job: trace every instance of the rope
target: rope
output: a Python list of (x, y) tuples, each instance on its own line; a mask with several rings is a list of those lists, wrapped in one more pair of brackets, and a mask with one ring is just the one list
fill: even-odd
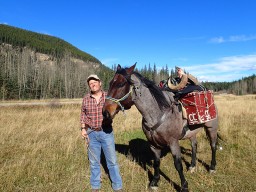
[[(96, 161), (99, 165), (101, 165), (100, 161), (96, 158), (95, 154), (92, 152), (89, 146), (88, 138), (84, 138), (85, 146), (86, 147), (85, 150), (87, 149), (88, 151)], [(90, 132), (89, 133), (87, 136), (92, 132), (94, 131), (92, 131)]]
[(196, 104), (196, 103), (183, 98), (182, 100), (185, 101), (189, 102), (188, 103), (188, 105), (192, 105), (204, 108), (210, 108), (213, 104), (214, 106), (214, 102), (212, 102), (209, 106), (207, 101), (207, 106), (203, 105)]
[(89, 145), (87, 145), (87, 148), (88, 150), (96, 161), (99, 165), (101, 165), (100, 161), (96, 158), (95, 154), (90, 150)]
[(129, 97), (129, 96), (132, 92), (133, 86), (130, 86), (130, 89), (128, 93), (121, 98), (119, 99), (113, 98), (109, 96), (106, 97), (106, 99), (110, 100), (118, 104), (123, 112), (124, 112), (125, 109), (124, 108), (121, 104), (120, 102), (123, 101)]

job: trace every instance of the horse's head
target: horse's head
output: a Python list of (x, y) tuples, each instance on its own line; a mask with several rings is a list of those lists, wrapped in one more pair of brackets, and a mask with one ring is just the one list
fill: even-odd
[(132, 83), (131, 76), (135, 68), (136, 64), (136, 62), (134, 65), (129, 68), (123, 68), (119, 65), (117, 66), (117, 70), (113, 78), (110, 82), (109, 84), (109, 88), (105, 103), (103, 107), (103, 113), (104, 119), (113, 119), (116, 114), (121, 110), (123, 111), (131, 108), (131, 106), (135, 103), (133, 103), (131, 95), (132, 89)]

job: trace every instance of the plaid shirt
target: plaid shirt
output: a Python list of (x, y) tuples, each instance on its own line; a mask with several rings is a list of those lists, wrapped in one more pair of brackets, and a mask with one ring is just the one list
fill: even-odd
[(98, 104), (97, 103), (95, 98), (93, 97), (92, 97), (91, 93), (86, 94), (84, 98), (83, 97), (81, 112), (80, 122), (83, 124), (83, 123), (89, 125), (89, 127), (94, 128), (98, 128), (102, 126), (103, 117), (102, 113), (102, 109), (105, 101), (105, 98), (107, 94), (107, 92), (102, 91), (103, 93)]

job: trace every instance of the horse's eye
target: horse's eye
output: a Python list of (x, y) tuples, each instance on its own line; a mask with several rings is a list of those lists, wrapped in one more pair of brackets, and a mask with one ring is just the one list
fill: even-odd
[(120, 88), (123, 87), (125, 84), (125, 82), (121, 83), (120, 83), (117, 85), (119, 89)]

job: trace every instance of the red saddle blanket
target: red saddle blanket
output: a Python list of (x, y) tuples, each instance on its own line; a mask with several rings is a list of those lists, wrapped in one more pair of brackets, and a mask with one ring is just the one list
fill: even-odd
[(192, 92), (187, 94), (186, 96), (181, 99), (181, 101), (187, 113), (187, 117), (189, 125), (201, 124), (212, 120), (216, 118), (217, 114), (215, 105), (214, 104), (213, 96), (213, 92), (209, 90), (209, 91)]

